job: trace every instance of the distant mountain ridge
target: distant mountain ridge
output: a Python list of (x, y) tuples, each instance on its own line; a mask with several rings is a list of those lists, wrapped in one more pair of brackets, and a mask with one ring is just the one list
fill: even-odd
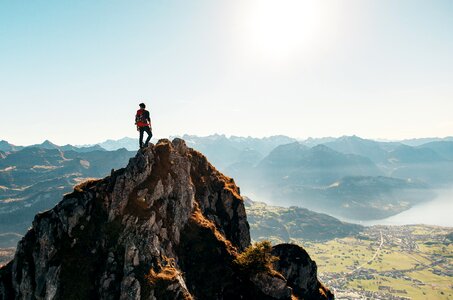
[(88, 152), (97, 150), (102, 151), (107, 150), (99, 145), (81, 146), (74, 146), (69, 144), (62, 146), (57, 145), (46, 139), (42, 144), (35, 144), (27, 146), (18, 146), (11, 144), (4, 140), (0, 140), (0, 151), (5, 152), (16, 152), (21, 150), (25, 148), (29, 148), (52, 149), (56, 149), (64, 151), (70, 151), (70, 150), (78, 152)]
[(186, 140), (188, 145), (203, 153), (216, 165), (222, 170), (233, 164), (244, 163), (254, 165), (271, 152), (276, 147), (280, 145), (295, 142), (295, 139), (281, 135), (263, 138), (243, 137), (233, 136), (229, 137), (217, 134), (205, 137), (200, 137), (192, 135), (183, 135), (182, 139)]
[(447, 160), (443, 158), (433, 150), (428, 147), (418, 148), (413, 147), (405, 145), (401, 145), (392, 151), (387, 154), (387, 160), (391, 162), (396, 161), (402, 163), (428, 163), (444, 161)]
[(453, 136), (450, 136), (442, 138), (437, 137), (427, 138), (421, 138), (409, 139), (401, 140), (400, 142), (407, 145), (412, 146), (421, 146), (421, 145), (433, 142), (446, 141), (453, 141)]
[[(114, 151), (107, 151), (97, 146), (85, 148), (58, 146), (46, 140), (46, 143), (20, 148), (20, 150), (0, 153), (0, 244), (10, 243), (9, 246), (14, 246), (17, 239), (29, 226), (32, 218), (37, 212), (49, 209), (61, 198), (63, 194), (70, 191), (72, 187), (85, 178), (100, 177), (108, 175), (113, 168), (118, 168), (126, 164), (135, 153), (122, 149)], [(14, 233), (9, 235), (1, 235), (7, 233)]]
[[(229, 169), (241, 185), (246, 193), (253, 195), (258, 199), (267, 199), (275, 205), (295, 205), (340, 216), (356, 219), (374, 219), (383, 218), (403, 211), (415, 204), (432, 198), (436, 195), (431, 191), (428, 183), (417, 177), (417, 173), (411, 173), (409, 177), (396, 178), (390, 177), (387, 173), (403, 172), (404, 168), (397, 168), (414, 160), (411, 156), (404, 160), (400, 158), (391, 160), (394, 170), (389, 165), (382, 167), (386, 160), (377, 165), (368, 158), (360, 155), (342, 153), (334, 150), (325, 145), (318, 145), (310, 148), (298, 142), (277, 147), (255, 167), (234, 168)], [(410, 148), (409, 153), (432, 152), (428, 149), (416, 149), (402, 144), (402, 149)], [(415, 155), (414, 158), (421, 160), (425, 155)], [(442, 166), (450, 166), (444, 162)], [(443, 175), (445, 179), (449, 175)], [(401, 153), (397, 150), (395, 154)]]
[[(203, 144), (209, 141), (214, 142), (217, 140), (227, 140), (240, 148), (253, 148), (256, 142), (265, 144), (276, 145), (267, 149), (267, 154), (276, 146), (297, 141), (309, 147), (312, 147), (321, 144), (325, 144), (330, 145), (332, 149), (337, 150), (332, 144), (343, 142), (351, 143), (351, 141), (356, 140), (378, 143), (382, 148), (386, 149), (390, 148), (392, 150), (397, 146), (403, 144), (416, 147), (435, 142), (453, 142), (453, 136), (441, 138), (437, 137), (429, 138), (420, 138), (400, 140), (387, 141), (367, 139), (362, 138), (355, 135), (351, 136), (329, 137), (321, 137), (317, 138), (311, 137), (304, 139), (300, 139), (282, 135), (271, 136), (262, 138), (237, 136), (232, 136), (228, 137), (223, 134), (216, 134), (205, 136), (190, 135), (186, 134), (182, 136), (171, 136), (171, 138), (180, 137), (192, 144), (199, 142)], [(52, 145), (59, 147), (71, 146), (77, 148), (86, 148), (98, 145), (104, 149), (110, 151), (124, 148), (130, 151), (138, 150), (138, 138), (134, 137), (124, 137), (116, 140), (111, 139), (101, 142), (95, 144), (58, 146), (47, 140), (40, 144), (31, 145), (37, 147), (52, 147)], [(28, 146), (19, 146), (11, 144), (4, 140), (0, 140), (0, 151), (16, 151)]]
[(322, 186), (328, 184), (342, 176), (359, 176), (372, 175), (377, 176), (382, 174), (370, 159), (365, 157), (353, 154), (346, 154), (338, 152), (324, 145), (318, 145), (311, 148), (307, 148), (300, 144), (293, 143), (291, 144), (278, 146), (265, 158), (261, 161), (255, 169), (258, 173), (263, 174), (265, 179), (272, 181), (276, 184), (283, 184), (290, 182), (300, 184), (308, 184), (318, 186)]
[(382, 148), (382, 142), (378, 142), (371, 140), (367, 140), (356, 136), (350, 137), (341, 137), (332, 141), (324, 143), (322, 144), (332, 149), (342, 153), (354, 154), (364, 156), (370, 158), (374, 162), (379, 162), (385, 159), (387, 151)]
[(22, 146), (18, 146), (11, 144), (4, 140), (0, 140), (0, 151), (5, 152), (13, 151), (17, 151), (23, 148)]
[[(425, 200), (433, 198), (433, 189), (453, 184), (453, 142), (451, 137), (409, 140), (397, 142), (376, 141), (353, 136), (310, 138), (302, 141), (286, 136), (276, 136), (261, 138), (216, 135), (202, 137), (191, 135), (183, 135), (189, 146), (204, 153), (221, 171), (236, 178), (238, 183), (246, 193), (257, 194), (277, 205), (296, 205), (316, 209), (308, 205), (315, 203), (324, 208), (324, 212), (331, 211), (348, 215), (360, 213), (355, 219), (378, 217), (395, 214), (423, 200), (419, 197), (407, 199), (412, 193), (407, 190), (418, 190)], [(74, 182), (73, 173), (86, 173), (87, 167), (94, 172), (94, 165), (109, 164), (102, 156), (109, 157), (108, 150), (116, 150), (122, 148), (137, 150), (138, 138), (125, 137), (119, 140), (109, 140), (95, 145), (75, 146), (69, 145), (59, 146), (47, 140), (40, 144), (25, 147), (13, 145), (5, 141), (0, 141), (0, 187), (0, 197), (11, 199), (15, 192), (4, 184), (15, 182), (20, 186), (26, 183), (25, 176), (44, 182), (65, 176)], [(415, 147), (407, 145), (423, 141), (428, 142)], [(105, 174), (109, 171), (104, 168), (93, 175)], [(88, 158), (76, 159), (79, 154), (84, 152)], [(345, 186), (350, 186), (351, 190), (345, 190)], [(60, 152), (64, 153), (62, 160)]]
[(113, 151), (122, 148), (128, 149), (126, 150), (130, 151), (134, 151), (138, 150), (139, 147), (137, 138), (124, 137), (124, 138), (117, 140), (107, 140), (103, 142), (96, 144), (97, 145), (109, 151)]
[(416, 148), (426, 148), (430, 149), (434, 151), (440, 156), (447, 160), (452, 160), (453, 162), (453, 141), (437, 141), (433, 142), (430, 142), (419, 146)]

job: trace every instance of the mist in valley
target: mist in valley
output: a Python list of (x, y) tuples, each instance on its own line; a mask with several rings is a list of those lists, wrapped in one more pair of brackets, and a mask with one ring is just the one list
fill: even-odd
[(453, 227), (453, 186), (452, 186), (431, 191), (436, 195), (432, 200), (424, 201), (414, 205), (402, 212), (386, 218), (369, 220), (361, 220), (353, 218), (347, 218), (340, 214), (336, 213), (334, 209), (327, 209), (316, 205), (316, 201), (312, 199), (305, 199), (301, 197), (300, 201), (289, 200), (284, 197), (274, 197), (270, 195), (245, 188), (241, 188), (241, 193), (254, 201), (264, 202), (269, 205), (288, 207), (293, 206), (297, 206), (307, 208), (322, 213), (326, 213), (343, 221), (367, 226), (380, 225), (409, 225), (420, 224)]
[(453, 220), (452, 216), (453, 210), (453, 186), (449, 188), (435, 190), (437, 195), (435, 199), (415, 205), (408, 210), (385, 219), (365, 221), (351, 220), (340, 218), (342, 220), (369, 226), (374, 225), (405, 225), (420, 224), (453, 227)]

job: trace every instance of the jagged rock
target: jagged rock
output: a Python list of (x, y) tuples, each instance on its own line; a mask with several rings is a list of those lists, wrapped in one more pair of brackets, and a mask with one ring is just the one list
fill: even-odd
[(274, 264), (275, 269), (283, 275), (293, 289), (295, 295), (304, 299), (311, 299), (315, 300), (320, 299), (332, 299), (334, 298), (332, 293), (317, 280), (317, 265), (309, 256), (305, 250), (299, 246), (294, 244), (280, 244), (273, 247), (272, 254), (279, 258)]
[(256, 274), (251, 277), (251, 281), (266, 295), (275, 299), (290, 299), (292, 294), (292, 289), (287, 285), (287, 281), (283, 278), (273, 275), (262, 272)]
[[(186, 146), (183, 140), (177, 138), (172, 142), (165, 140), (139, 151), (126, 168), (114, 171), (105, 179), (88, 181), (78, 186), (51, 210), (36, 215), (32, 227), (18, 245), (14, 260), (0, 270), (0, 299), (242, 299), (291, 299), (293, 284), (298, 284), (297, 278), (289, 280), (274, 274), (243, 274), (233, 262), (238, 253), (250, 245), (249, 227), (243, 202), (238, 188), (233, 181), (216, 170), (203, 155)], [(308, 272), (315, 279), (309, 283), (318, 284), (316, 273)]]

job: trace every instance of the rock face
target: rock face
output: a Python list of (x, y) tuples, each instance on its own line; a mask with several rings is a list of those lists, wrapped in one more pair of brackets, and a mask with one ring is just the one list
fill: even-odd
[[(126, 168), (114, 171), (106, 179), (89, 181), (78, 186), (51, 210), (36, 215), (32, 227), (18, 245), (14, 259), (0, 270), (0, 299), (7, 299), (288, 299), (300, 297), (307, 299), (329, 299), (326, 289), (322, 290), (316, 276), (316, 267), (305, 252), (300, 252), (304, 258), (301, 262), (292, 256), (291, 251), (304, 251), (297, 246), (276, 247), (275, 251), (283, 260), (276, 268), (286, 279), (279, 274), (248, 274), (240, 271), (235, 264), (236, 255), (250, 245), (250, 234), (243, 201), (233, 180), (220, 173), (198, 152), (187, 147), (182, 139), (176, 139), (172, 142), (165, 140), (139, 151)], [(283, 262), (290, 262), (288, 271)], [(311, 263), (305, 271), (307, 258)], [(286, 247), (290, 247), (290, 254), (286, 255)], [(310, 278), (298, 278), (299, 274)]]
[(273, 247), (272, 254), (279, 258), (274, 264), (275, 269), (279, 272), (286, 278), (287, 282), (293, 289), (295, 294), (305, 299), (333, 299), (334, 297), (332, 293), (317, 280), (317, 267), (315, 262), (311, 260), (307, 252), (299, 246), (292, 244), (280, 244)]

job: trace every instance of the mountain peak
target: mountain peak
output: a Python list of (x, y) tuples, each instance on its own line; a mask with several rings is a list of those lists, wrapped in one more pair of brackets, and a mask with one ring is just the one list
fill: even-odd
[(19, 150), (19, 149), (23, 147), (19, 147), (9, 143), (8, 141), (4, 140), (0, 140), (0, 151), (4, 151), (6, 152)]
[(57, 145), (53, 143), (49, 140), (46, 139), (43, 143), (40, 144), (41, 147), (46, 148), (48, 147), (53, 148), (58, 148), (58, 146)]
[[(316, 278), (316, 265), (312, 262), (306, 273), (312, 279), (303, 283), (283, 265), (274, 266), (282, 274), (291, 274), (291, 281), (276, 273), (245, 271), (238, 267), (235, 259), (250, 243), (250, 234), (243, 200), (234, 180), (217, 171), (202, 154), (186, 146), (182, 139), (160, 140), (157, 144), (138, 151), (135, 157), (131, 158), (126, 168), (111, 172), (110, 176), (103, 179), (87, 181), (75, 187), (73, 192), (64, 196), (63, 200), (51, 210), (38, 214), (33, 221), (33, 226), (18, 244), (15, 259), (0, 271), (0, 298), (7, 299), (25, 297), (63, 299), (73, 298), (82, 299), (189, 299), (193, 298), (206, 299), (240, 298), (249, 299), (289, 299), (293, 296), (314, 299), (328, 299), (333, 297), (327, 289), (321, 289)], [(292, 257), (291, 264), (301, 268), (305, 267)], [(284, 256), (284, 251), (278, 251), (278, 255)]]
[(374, 141), (362, 138), (356, 135), (352, 135), (350, 136), (344, 135), (337, 139), (337, 142), (346, 142), (353, 143), (370, 142), (374, 142)]

